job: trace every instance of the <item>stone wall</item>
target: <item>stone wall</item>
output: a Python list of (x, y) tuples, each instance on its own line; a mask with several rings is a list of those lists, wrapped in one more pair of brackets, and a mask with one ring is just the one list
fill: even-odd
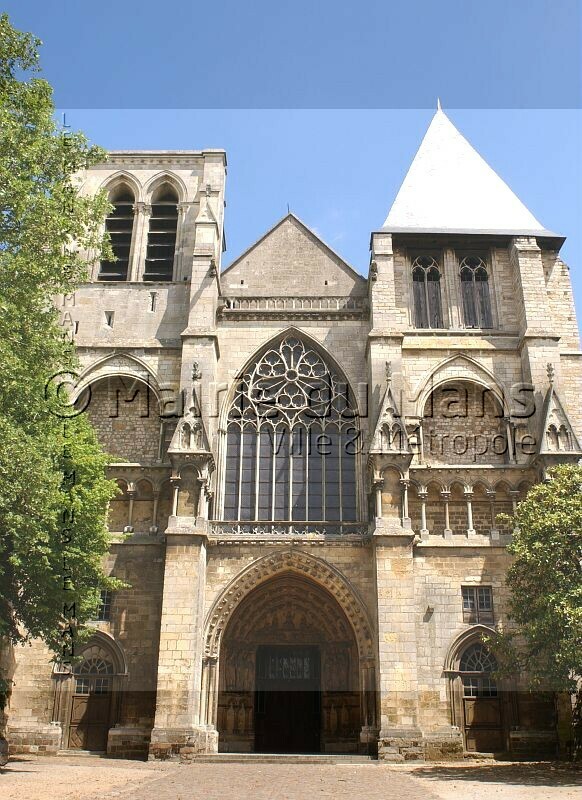
[(91, 387), (91, 399), (87, 409), (90, 420), (95, 428), (102, 447), (112, 456), (114, 461), (127, 462), (152, 463), (158, 460), (160, 433), (159, 409), (157, 399), (153, 391), (140, 381), (134, 381), (130, 378), (115, 377), (104, 379)]
[[(216, 536), (205, 514), (220, 518), (224, 450), (221, 429), (236, 378), (257, 352), (287, 331), (305, 337), (345, 374), (357, 398), (363, 442), (369, 443), (386, 389), (387, 361), (392, 394), (410, 432), (418, 424), (434, 386), (439, 399), (445, 385), (490, 387), (505, 398), (503, 414), (515, 423), (511, 389), (524, 380), (535, 383), (538, 415), (524, 423), (535, 438), (547, 385), (546, 363), (555, 366), (555, 387), (579, 436), (582, 424), (579, 400), (582, 365), (568, 272), (551, 243), (529, 237), (373, 233), (371, 279), (366, 281), (290, 214), (220, 273), (223, 238), (225, 159), (221, 150), (167, 153), (113, 153), (109, 161), (82, 175), (82, 191), (89, 193), (126, 181), (137, 200), (129, 282), (98, 283), (98, 264), (92, 263), (92, 279), (72, 296), (58, 299), (64, 329), (73, 330), (82, 366), (81, 386), (93, 386), (89, 414), (107, 451), (131, 467), (109, 473), (132, 486), (134, 534), (124, 542), (119, 537), (128, 514), (129, 494), (117, 501), (110, 519), (114, 535), (106, 569), (132, 586), (114, 595), (111, 621), (94, 624), (119, 647), (127, 668), (117, 720), (108, 737), (109, 754), (130, 757), (182, 755), (185, 760), (217, 749), (212, 686), (220, 686), (220, 654), (205, 654), (204, 628), (219, 598), (230, 603), (229, 586), (246, 597), (245, 569), (282, 552), (311, 555), (333, 569), (362, 605), (372, 626), (370, 650), (359, 678), (369, 724), (360, 744), (379, 741), (379, 757), (389, 760), (456, 757), (463, 751), (462, 733), (456, 728), (447, 662), (457, 641), (474, 627), (463, 620), (461, 586), (490, 585), (493, 589), (495, 621), (505, 619), (508, 596), (504, 581), (510, 525), (493, 527), (490, 490), (495, 489), (495, 512), (512, 510), (516, 487), (540, 479), (540, 467), (521, 451), (513, 464), (505, 453), (430, 453), (431, 431), (441, 436), (506, 433), (500, 410), (491, 403), (484, 418), (472, 413), (466, 420), (427, 419), (423, 452), (358, 456), (360, 542)], [(38, 642), (18, 650), (9, 725), (15, 750), (55, 751), (61, 744), (62, 718), (54, 719), (54, 683), (49, 653)], [(170, 182), (179, 196), (179, 223), (173, 282), (143, 283), (149, 203), (162, 181)], [(442, 270), (443, 330), (415, 330), (410, 263), (419, 253), (434, 254)], [(458, 264), (467, 254), (480, 255), (488, 266), (493, 325), (488, 331), (465, 328)], [(159, 463), (160, 414), (180, 414), (200, 412), (205, 434), (195, 453), (172, 449)], [(514, 751), (525, 752), (528, 742), (550, 740), (522, 702), (521, 713), (531, 730), (512, 731)], [(184, 484), (174, 517), (170, 476), (189, 463), (195, 465)], [(126, 404), (127, 386), (151, 386), (149, 409), (142, 394)], [(162, 533), (150, 532), (155, 491), (161, 488), (157, 520)], [(443, 491), (448, 492), (450, 533), (445, 530)], [(316, 299), (313, 308), (291, 302), (296, 297)], [(409, 482), (407, 519), (401, 477)], [(468, 499), (472, 504), (474, 534), (468, 523)], [(268, 307), (267, 296), (286, 300)], [(381, 486), (378, 508), (372, 486)], [(424, 498), (427, 530), (421, 530)]]

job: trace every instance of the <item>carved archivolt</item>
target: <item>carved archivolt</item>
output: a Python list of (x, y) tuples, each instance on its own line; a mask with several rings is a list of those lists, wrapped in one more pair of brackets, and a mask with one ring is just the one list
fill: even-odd
[(206, 624), (205, 655), (211, 658), (218, 658), (223, 634), (234, 612), (242, 600), (254, 589), (268, 579), (285, 572), (294, 572), (312, 579), (316, 584), (328, 590), (341, 607), (352, 626), (357, 643), (360, 659), (371, 659), (374, 655), (371, 624), (364, 603), (353, 588), (337, 569), (326, 562), (309, 554), (294, 550), (266, 556), (253, 563), (230, 583), (215, 602), (209, 613)]

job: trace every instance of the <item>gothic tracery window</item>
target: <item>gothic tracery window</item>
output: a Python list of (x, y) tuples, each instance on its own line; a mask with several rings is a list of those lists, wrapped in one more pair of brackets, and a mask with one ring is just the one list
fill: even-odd
[(466, 327), (487, 328), (492, 328), (492, 320), (488, 271), (482, 259), (472, 256), (464, 258), (461, 262), (460, 271), (463, 305), (464, 323)]
[(414, 260), (412, 268), (415, 328), (443, 328), (443, 320), (440, 282), (441, 274), (438, 264), (434, 258), (429, 256), (419, 256)]
[(224, 516), (228, 520), (315, 521), (356, 521), (356, 506), (355, 456), (358, 445), (358, 427), (347, 384), (330, 369), (318, 352), (295, 336), (288, 336), (267, 349), (248, 369), (238, 381), (235, 397), (228, 415)]
[(101, 261), (98, 281), (126, 281), (129, 276), (129, 263), (134, 223), (134, 208), (135, 198), (130, 188), (123, 183), (112, 193), (110, 200), (113, 205), (113, 209), (107, 217), (105, 225), (106, 230), (109, 235), (112, 250), (116, 261)]

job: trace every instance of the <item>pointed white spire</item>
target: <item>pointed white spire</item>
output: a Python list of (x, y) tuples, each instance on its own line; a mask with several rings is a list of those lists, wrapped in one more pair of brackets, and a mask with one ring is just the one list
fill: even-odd
[(383, 227), (393, 231), (446, 232), (497, 232), (550, 235), (518, 198), (453, 125), (442, 109), (439, 97), (436, 112), (396, 197)]

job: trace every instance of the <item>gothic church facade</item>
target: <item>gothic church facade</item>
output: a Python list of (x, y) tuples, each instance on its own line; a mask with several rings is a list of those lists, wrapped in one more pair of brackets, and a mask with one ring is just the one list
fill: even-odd
[(106, 596), (82, 660), (74, 669), (53, 666), (41, 644), (17, 652), (8, 733), (14, 751), (94, 750), (129, 757), (225, 752), (374, 753), (391, 760), (456, 755), (466, 752), (555, 753), (559, 705), (551, 694), (530, 695), (517, 678), (501, 681), (481, 635), (506, 618), (508, 591), (504, 581), (512, 529), (496, 515), (510, 512), (552, 464), (580, 460), (582, 362), (568, 269), (558, 256), (564, 238), (544, 228), (438, 109), (383, 227), (372, 232), (368, 276), (361, 276), (293, 214), (287, 215), (223, 270), (226, 157), (222, 150), (111, 152), (107, 162), (81, 175), (83, 193), (107, 190), (114, 209), (106, 221), (117, 261), (92, 264), (91, 279), (70, 297), (59, 298), (63, 326), (72, 331), (83, 366), (77, 394), (90, 399), (87, 411), (111, 460), (109, 471), (121, 490), (110, 506), (111, 549), (106, 569), (132, 587)]

